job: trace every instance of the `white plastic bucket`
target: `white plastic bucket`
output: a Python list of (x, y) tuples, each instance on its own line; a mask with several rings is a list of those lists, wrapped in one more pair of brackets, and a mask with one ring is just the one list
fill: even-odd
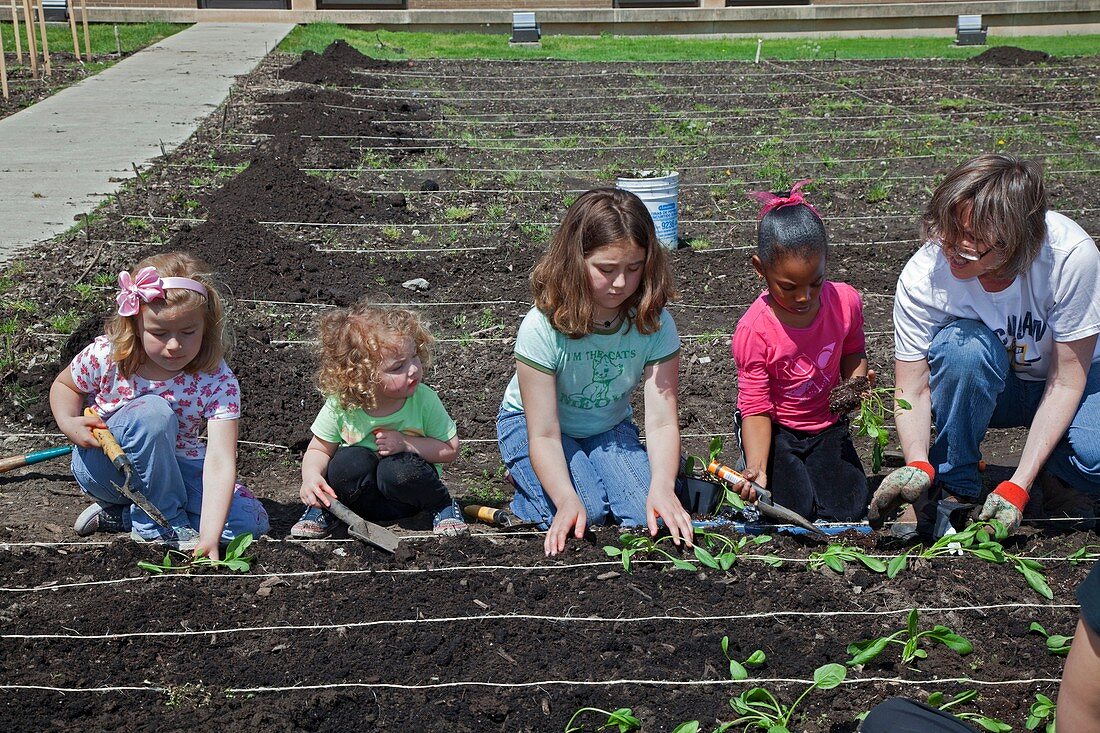
[[(675, 249), (678, 245), (678, 172), (672, 172), (662, 176), (631, 178), (617, 178), (617, 187), (633, 193), (639, 197), (646, 206), (654, 222), (658, 239), (661, 245), (669, 249)], [(647, 172), (642, 172), (643, 177)]]

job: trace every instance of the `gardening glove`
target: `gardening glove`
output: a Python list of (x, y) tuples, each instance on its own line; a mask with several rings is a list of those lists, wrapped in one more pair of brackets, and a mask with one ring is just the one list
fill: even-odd
[(914, 461), (903, 467), (896, 469), (886, 476), (872, 498), (868, 513), (868, 522), (872, 528), (879, 529), (883, 526), (884, 518), (904, 503), (913, 503), (919, 497), (930, 489), (936, 471), (930, 464), (923, 461)]
[(978, 520), (995, 520), (1003, 524), (1011, 533), (1018, 529), (1022, 520), (1023, 511), (1029, 500), (1029, 495), (1027, 491), (1018, 485), (1009, 481), (1003, 481), (987, 496)]

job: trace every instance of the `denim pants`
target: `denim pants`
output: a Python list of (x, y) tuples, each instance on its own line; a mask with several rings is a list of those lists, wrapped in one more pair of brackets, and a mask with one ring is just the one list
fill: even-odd
[[(1007, 350), (998, 337), (982, 323), (971, 320), (958, 320), (942, 328), (933, 339), (928, 356), (930, 371), (929, 380), (936, 435), (930, 451), (930, 463), (936, 468), (937, 478), (952, 493), (967, 499), (979, 499), (983, 492), (978, 467), (981, 442), (988, 428), (1030, 427), (1047, 383), (1022, 380), (1012, 372)], [(1095, 497), (1100, 494), (1100, 364), (1093, 363), (1089, 371), (1082, 400), (1066, 433), (1056, 445), (1044, 468), (1073, 487)]]
[[(646, 525), (646, 509), (651, 475), (648, 454), (641, 444), (637, 427), (627, 418), (606, 432), (584, 438), (562, 435), (562, 446), (573, 485), (585, 508), (589, 524), (621, 524), (626, 527)], [(498, 445), (505, 465), (518, 488), (511, 505), (512, 512), (523, 521), (538, 522), (543, 529), (548, 528), (557, 510), (537, 476), (531, 463), (525, 413), (501, 410), (497, 420)]]
[(326, 480), (342, 502), (365, 519), (386, 522), (415, 515), (425, 510), (436, 512), (450, 504), (451, 498), (434, 465), (413, 452), (403, 452), (383, 457), (363, 446), (345, 446), (339, 448), (330, 460), (326, 473)]
[[(178, 420), (170, 405), (158, 395), (144, 395), (131, 401), (110, 416), (105, 422), (134, 466), (131, 488), (145, 496), (165, 516), (172, 528), (188, 526), (198, 530), (202, 503), (204, 460), (178, 457), (175, 452)], [(122, 484), (124, 477), (99, 448), (75, 448), (72, 460), (72, 471), (82, 490), (101, 504), (130, 504), (129, 500), (113, 486)], [(238, 534), (250, 533), (257, 538), (269, 529), (268, 515), (260, 501), (240, 483), (236, 483), (222, 538), (222, 542), (229, 542)], [(168, 538), (167, 532), (136, 505), (131, 505), (129, 516), (133, 529), (144, 538), (151, 540)]]
[[(813, 521), (818, 519), (841, 522), (859, 521), (865, 517), (870, 498), (867, 479), (859, 456), (851, 439), (848, 418), (842, 418), (822, 432), (814, 433), (792, 429), (773, 422), (770, 450), (767, 464), (768, 488), (772, 493), (774, 502), (792, 510)], [(738, 442), (742, 446), (742, 417), (739, 410), (735, 412), (735, 425)], [(743, 447), (737, 468), (743, 469), (745, 465)]]

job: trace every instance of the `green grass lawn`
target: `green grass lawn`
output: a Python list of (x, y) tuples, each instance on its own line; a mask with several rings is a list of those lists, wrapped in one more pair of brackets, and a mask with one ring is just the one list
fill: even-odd
[[(584, 37), (557, 35), (543, 35), (541, 48), (509, 47), (507, 31), (492, 34), (361, 31), (334, 24), (313, 24), (297, 26), (278, 47), (283, 52), (300, 53), (307, 49), (320, 51), (335, 39), (342, 38), (363, 52), (378, 58), (481, 58), (504, 59), (546, 58), (585, 61), (753, 60), (758, 42), (753, 38), (740, 39), (714, 38), (687, 39), (664, 36), (617, 36)], [(952, 37), (926, 38), (810, 38), (766, 39), (763, 45), (763, 58), (781, 60), (844, 59), (904, 58), (968, 58), (984, 51), (990, 46), (1007, 45), (1046, 52), (1056, 56), (1094, 55), (1100, 47), (1100, 35), (1091, 35), (990, 37), (988, 46), (955, 47)]]
[[(136, 51), (182, 30), (188, 26), (184, 24), (156, 23), (118, 24), (118, 28), (120, 45), (124, 53)], [(89, 24), (89, 33), (93, 55), (116, 54), (116, 43), (113, 24)], [(47, 38), (51, 55), (58, 52), (72, 53), (73, 46), (70, 28), (67, 23), (49, 23), (47, 27)], [(13, 25), (9, 22), (2, 22), (0, 26), (5, 51), (9, 57), (16, 52), (13, 37)], [(77, 26), (81, 52), (84, 53), (84, 40), (82, 27), (78, 21)], [(20, 32), (24, 53), (26, 53), (26, 30), (20, 22)], [(39, 54), (41, 54), (41, 45), (39, 40)], [(36, 23), (35, 29), (37, 33), (39, 27)]]

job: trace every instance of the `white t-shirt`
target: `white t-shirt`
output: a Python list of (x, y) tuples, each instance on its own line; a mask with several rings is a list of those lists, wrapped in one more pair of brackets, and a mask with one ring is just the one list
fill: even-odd
[[(926, 358), (933, 338), (942, 327), (960, 318), (980, 321), (995, 333), (1008, 350), (1013, 370), (1020, 379), (1040, 382), (1047, 378), (1055, 342), (1070, 342), (1100, 333), (1100, 254), (1093, 239), (1075, 222), (1059, 213), (1046, 213), (1047, 236), (1034, 263), (1005, 290), (995, 293), (987, 292), (976, 277), (966, 280), (955, 278), (938, 242), (928, 242), (908, 261), (898, 281), (894, 303), (895, 355), (899, 361), (916, 361)], [(1100, 362), (1100, 339), (1092, 359)]]

